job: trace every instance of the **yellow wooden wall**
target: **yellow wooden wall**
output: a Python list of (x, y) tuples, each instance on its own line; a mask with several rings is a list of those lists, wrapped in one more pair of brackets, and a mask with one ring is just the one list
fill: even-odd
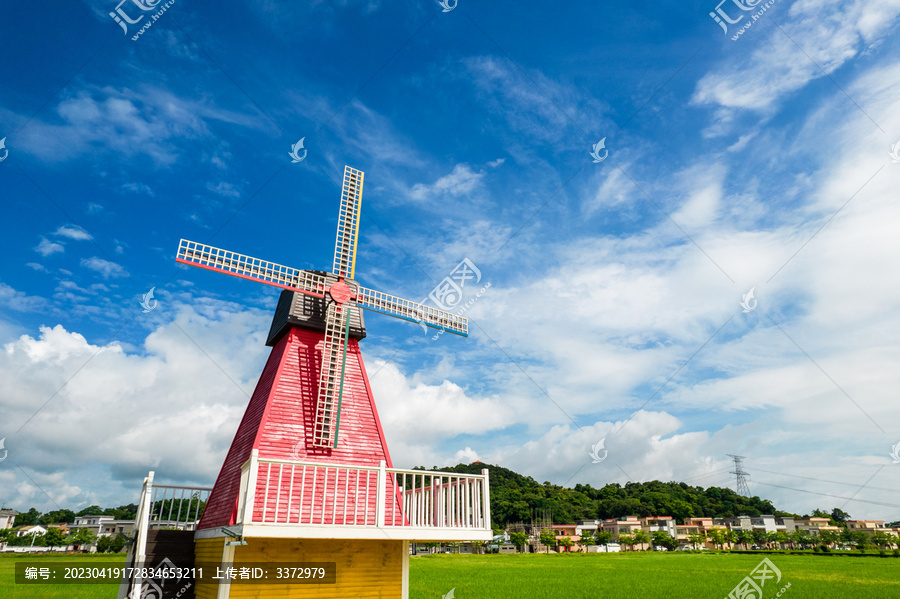
[[(211, 538), (209, 539), (201, 539), (195, 541), (195, 564), (221, 564), (226, 538)], [(205, 583), (201, 582), (195, 585), (195, 599), (216, 599), (216, 596), (218, 587), (217, 583)]]
[[(282, 539), (263, 539), (247, 538), (248, 546), (235, 546), (234, 563), (255, 562), (294, 564), (302, 562), (336, 562), (336, 584), (271, 584), (259, 585), (244, 583), (232, 583), (230, 599), (266, 598), (272, 597), (292, 599), (312, 598), (323, 599), (400, 599), (402, 595), (402, 564), (405, 545), (403, 541), (385, 540)], [(196, 563), (220, 563), (225, 539), (207, 539), (196, 541)], [(215, 599), (217, 587), (213, 585), (198, 585), (196, 599)]]

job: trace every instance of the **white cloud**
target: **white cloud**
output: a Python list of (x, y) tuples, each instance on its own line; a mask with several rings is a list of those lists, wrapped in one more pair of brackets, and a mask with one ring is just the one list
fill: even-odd
[(388, 438), (402, 438), (408, 444), (428, 444), (465, 433), (478, 435), (507, 426), (513, 416), (513, 411), (496, 398), (472, 398), (458, 385), (446, 380), (437, 385), (429, 385), (413, 379), (407, 379), (395, 364), (374, 360), (369, 366), (372, 372), (377, 372), (370, 382), (378, 402), (380, 416)]
[(409, 196), (413, 199), (419, 201), (425, 200), (432, 201), (443, 195), (460, 196), (470, 194), (480, 186), (484, 173), (474, 171), (466, 164), (456, 164), (450, 174), (442, 176), (432, 184), (417, 183), (410, 189)]
[(139, 182), (130, 182), (120, 185), (119, 189), (126, 192), (146, 195), (150, 197), (155, 197), (155, 193), (149, 185)]
[[(770, 110), (810, 82), (833, 72), (893, 30), (893, 24), (900, 13), (900, 0), (857, 0), (850, 2), (801, 0), (791, 5), (787, 15), (776, 6), (767, 13), (782, 26), (769, 28), (763, 41), (750, 53), (741, 52), (701, 78), (696, 87), (692, 102), (733, 109)], [(752, 29), (742, 36), (741, 42), (747, 42), (750, 35), (763, 35), (764, 30)]]
[(113, 262), (96, 257), (86, 258), (81, 260), (81, 265), (100, 274), (105, 279), (123, 277), (127, 277), (128, 273), (122, 266)]
[(115, 152), (120, 158), (149, 157), (156, 166), (169, 166), (179, 159), (181, 140), (202, 137), (212, 138), (209, 127), (215, 121), (257, 129), (268, 127), (257, 115), (249, 116), (218, 108), (208, 99), (183, 99), (162, 86), (139, 86), (135, 88), (84, 87), (55, 106), (57, 119), (34, 120), (19, 140), (19, 147), (45, 162), (54, 163), (65, 161), (90, 152)]
[[(514, 133), (523, 135), (530, 141), (558, 142), (574, 130), (580, 135), (578, 123), (590, 123), (592, 128), (602, 126), (607, 110), (605, 105), (571, 85), (557, 81), (536, 70), (526, 74), (509, 64), (507, 60), (490, 56), (465, 58), (463, 63), (467, 70), (466, 76), (474, 87), (483, 110), (499, 115), (506, 121)], [(521, 152), (513, 154), (517, 160), (527, 159), (531, 151), (522, 147)]]
[(47, 301), (43, 298), (34, 296), (30, 296), (23, 292), (18, 291), (6, 284), (0, 282), (0, 304), (6, 308), (12, 310), (26, 312), (34, 312), (46, 310)]
[[(263, 342), (269, 316), (258, 311), (234, 312), (231, 304), (206, 300), (191, 308), (175, 305), (176, 320), (159, 326), (149, 334), (139, 352), (126, 352), (119, 344), (93, 345), (81, 335), (58, 326), (41, 328), (39, 336), (24, 335), (0, 348), (0, 377), (6, 382), (2, 400), (11, 461), (24, 468), (35, 481), (65, 508), (97, 501), (104, 505), (118, 505), (139, 490), (140, 477), (155, 468), (159, 479), (212, 483), (223, 460), (268, 350)], [(0, 486), (16, 490), (6, 495), (3, 501), (19, 506), (38, 505), (50, 510), (46, 497), (23, 476), (0, 471)], [(202, 349), (185, 338), (185, 331)], [(20, 433), (13, 432), (32, 418)], [(95, 497), (83, 489), (94, 489)]]
[(239, 188), (233, 184), (223, 181), (216, 183), (209, 181), (206, 186), (208, 190), (218, 195), (225, 197), (236, 198), (241, 196), (241, 192)]
[(93, 239), (93, 237), (86, 231), (82, 228), (76, 225), (61, 225), (54, 233), (54, 235), (68, 238), (73, 240), (84, 241)]
[(64, 246), (56, 242), (54, 242), (42, 237), (40, 243), (33, 249), (44, 257), (57, 253), (62, 253), (65, 251)]

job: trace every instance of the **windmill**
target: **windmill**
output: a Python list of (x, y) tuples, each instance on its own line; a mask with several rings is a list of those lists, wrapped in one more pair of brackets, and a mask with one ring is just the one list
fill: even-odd
[[(292, 585), (290, 597), (340, 598), (354, 596), (408, 597), (409, 541), (491, 541), (488, 470), (473, 475), (394, 468), (358, 344), (365, 336), (364, 309), (467, 337), (467, 318), (361, 286), (354, 278), (364, 173), (348, 166), (344, 171), (332, 271), (301, 270), (184, 239), (179, 242), (177, 262), (282, 288), (266, 343), (272, 348), (191, 539), (196, 563), (212, 569), (242, 562), (302, 562), (335, 564), (339, 574), (334, 585)], [(196, 597), (231, 597), (229, 581), (197, 581)], [(277, 584), (253, 588), (253, 596), (285, 597)], [(136, 546), (145, 546), (152, 532), (138, 527)], [(141, 502), (151, 502), (150, 490), (145, 488)]]
[(252, 280), (326, 301), (325, 334), (314, 427), (313, 444), (319, 447), (337, 447), (345, 376), (347, 349), (351, 326), (351, 315), (356, 306), (463, 336), (468, 335), (467, 318), (360, 286), (354, 279), (364, 173), (346, 165), (344, 173), (332, 273), (296, 269), (191, 241), (181, 239), (176, 258), (178, 262)]

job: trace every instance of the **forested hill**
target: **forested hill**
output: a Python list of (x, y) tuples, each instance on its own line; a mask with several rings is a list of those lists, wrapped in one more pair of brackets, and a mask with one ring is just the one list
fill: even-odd
[(532, 514), (539, 515), (546, 509), (551, 510), (554, 523), (561, 524), (584, 520), (616, 518), (629, 515), (644, 516), (673, 516), (679, 523), (689, 517), (722, 517), (767, 514), (790, 516), (794, 515), (776, 510), (770, 501), (754, 497), (742, 497), (729, 488), (691, 486), (685, 483), (652, 481), (644, 483), (608, 484), (600, 488), (577, 484), (571, 489), (548, 483), (541, 484), (531, 478), (502, 467), (477, 462), (432, 470), (472, 474), (480, 474), (483, 467), (489, 470), (490, 480), (491, 518), (496, 523), (531, 522)]

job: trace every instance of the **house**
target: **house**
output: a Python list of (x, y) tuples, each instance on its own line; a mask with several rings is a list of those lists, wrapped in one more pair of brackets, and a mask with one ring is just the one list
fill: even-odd
[(829, 531), (839, 533), (844, 529), (830, 524), (830, 519), (826, 517), (811, 517), (807, 518), (796, 519), (794, 523), (797, 530), (803, 530), (814, 536), (819, 536), (822, 532)]
[(17, 511), (4, 509), (5, 510), (0, 510), (0, 530), (5, 529), (9, 529), (13, 528), (14, 523), (16, 516), (20, 514)]
[(586, 533), (593, 534), (597, 531), (600, 530), (601, 520), (583, 520), (576, 523), (576, 527), (575, 534), (581, 537)]
[[(113, 516), (105, 515), (87, 515), (83, 516), (77, 516), (74, 523), (68, 526), (69, 530), (73, 532), (79, 529), (90, 529), (97, 537), (114, 536), (121, 534), (128, 536), (133, 532), (135, 524), (135, 520), (117, 520)], [(156, 524), (173, 524), (165, 521)], [(185, 523), (177, 523), (185, 526)]]
[(642, 529), (652, 534), (654, 532), (665, 532), (674, 538), (676, 535), (676, 524), (674, 519), (669, 516), (658, 516), (654, 517), (643, 517), (639, 519)]
[(513, 554), (517, 553), (517, 549), (515, 545), (509, 544), (504, 543), (499, 545), (498, 553), (503, 554)]
[(115, 536), (119, 534), (126, 536), (130, 536), (134, 530), (135, 522), (134, 520), (116, 520), (112, 520), (101, 523), (100, 531), (97, 537), (108, 536)]
[(884, 520), (847, 520), (846, 525), (849, 530), (860, 530), (868, 533), (873, 534), (879, 530), (885, 531)]
[(97, 515), (85, 515), (83, 516), (76, 516), (74, 523), (69, 526), (70, 530), (75, 531), (79, 529), (88, 529), (95, 533), (98, 536), (104, 522), (110, 522), (115, 519), (113, 516)]
[(675, 538), (681, 546), (686, 546), (691, 544), (690, 535), (696, 534), (700, 533), (700, 528), (698, 525), (688, 524), (683, 524), (681, 525), (676, 525), (676, 531)]
[(28, 535), (35, 535), (44, 534), (48, 531), (46, 528), (40, 525), (25, 525), (13, 529), (17, 537), (22, 537)]
[(57, 523), (50, 523), (44, 526), (49, 530), (52, 529), (57, 529), (62, 535), (68, 534), (69, 530), (68, 529), (68, 523), (62, 522)]
[(601, 529), (610, 532), (616, 537), (620, 534), (629, 534), (642, 528), (640, 520), (635, 516), (626, 516), (616, 519), (610, 519), (604, 520), (601, 524)]

